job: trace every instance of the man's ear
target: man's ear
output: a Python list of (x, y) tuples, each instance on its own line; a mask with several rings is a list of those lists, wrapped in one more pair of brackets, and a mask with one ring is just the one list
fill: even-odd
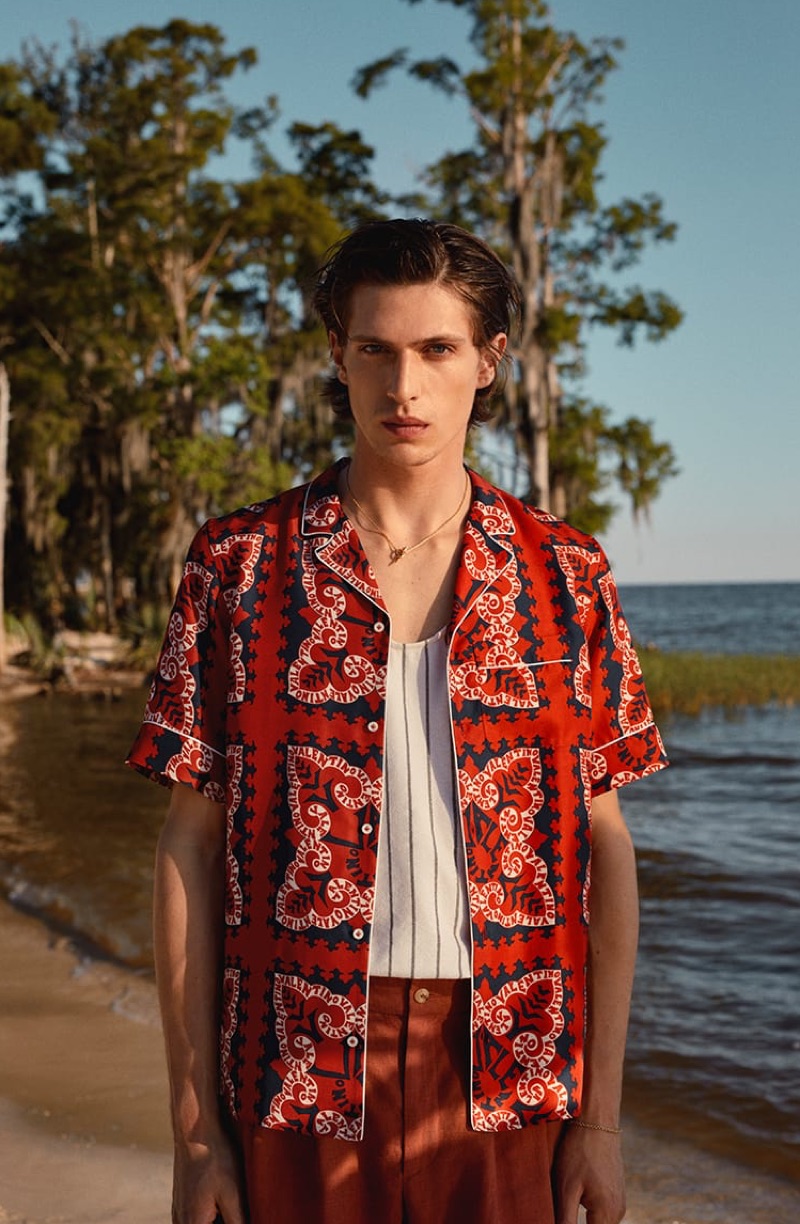
[(346, 383), (346, 372), (343, 365), (344, 355), (344, 346), (334, 330), (330, 330), (328, 336), (331, 358), (334, 364), (337, 368), (337, 376), (342, 383)]
[(492, 383), (497, 374), (497, 370), (507, 347), (508, 339), (506, 333), (498, 333), (481, 349), (481, 363), (478, 374), (478, 387), (487, 387)]

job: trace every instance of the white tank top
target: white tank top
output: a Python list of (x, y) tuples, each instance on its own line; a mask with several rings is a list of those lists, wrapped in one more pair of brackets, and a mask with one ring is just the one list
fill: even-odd
[(376, 883), (376, 898), (369, 973), (378, 976), (412, 978), (468, 978), (471, 970), (469, 913), (463, 845), (457, 814), (454, 755), (447, 688), (447, 644), (444, 629), (428, 640), (412, 643), (391, 643), (387, 677), (384, 795)]

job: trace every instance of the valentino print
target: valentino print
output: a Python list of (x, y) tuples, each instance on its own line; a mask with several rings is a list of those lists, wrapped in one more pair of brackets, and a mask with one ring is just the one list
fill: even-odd
[[(372, 571), (337, 495), (338, 466), (300, 489), (205, 524), (191, 547), (139, 735), (130, 754), (131, 765), (164, 783), (183, 782), (227, 806), (225, 973), (220, 1038), (220, 1088), (231, 1114), (258, 1125), (357, 1141), (363, 1128), (363, 1085), (371, 935), (382, 809), (385, 696), (391, 625)], [(570, 1117), (580, 1106), (593, 796), (662, 768), (666, 761), (606, 560), (596, 541), (498, 491), (471, 472), (472, 498), (456, 580), (452, 619), (446, 631), (449, 703), (472, 935), (472, 1125), (479, 1130), (517, 1128), (539, 1119)]]

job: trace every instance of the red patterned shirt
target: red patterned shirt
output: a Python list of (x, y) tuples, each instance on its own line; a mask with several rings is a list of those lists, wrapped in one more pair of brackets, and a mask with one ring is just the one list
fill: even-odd
[[(221, 1090), (231, 1113), (255, 1125), (358, 1140), (362, 1132), (370, 938), (382, 804), (385, 682), (390, 634), (389, 617), (358, 537), (339, 502), (336, 467), (302, 488), (205, 524), (193, 542), (173, 609), (143, 724), (129, 757), (132, 766), (161, 781), (186, 783), (227, 807), (227, 870)], [(472, 1120), (475, 1130), (492, 1131), (574, 1114), (581, 1103), (592, 796), (661, 769), (667, 763), (605, 557), (594, 540), (499, 491), (472, 473), (473, 499), (465, 530), (449, 630), (448, 681), (472, 928)]]

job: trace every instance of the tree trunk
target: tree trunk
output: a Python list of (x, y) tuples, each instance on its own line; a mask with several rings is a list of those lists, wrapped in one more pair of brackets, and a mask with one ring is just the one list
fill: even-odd
[(105, 487), (100, 491), (100, 508), (99, 519), (101, 576), (104, 608), (104, 621), (106, 632), (115, 633), (117, 629), (117, 621), (115, 597), (115, 581), (112, 536), (112, 519), (110, 501), (110, 490), (104, 480)]
[(4, 617), (5, 612), (4, 593), (4, 583), (5, 533), (8, 484), (7, 479), (8, 455), (8, 440), (10, 409), (10, 389), (8, 375), (4, 364), (0, 363), (0, 673), (4, 670), (6, 655), (5, 630)]
[(528, 169), (529, 151), (528, 116), (524, 95), (524, 63), (521, 20), (517, 14), (510, 18), (506, 34), (506, 50), (513, 68), (511, 97), (503, 118), (501, 136), (505, 188), (509, 204), (509, 233), (513, 268), (523, 295), (522, 333), (518, 350), (515, 354), (519, 368), (518, 409), (526, 417), (524, 433), (527, 440), (531, 493), (534, 504), (546, 511), (550, 511), (550, 418), (545, 356), (536, 334), (544, 304), (541, 284), (543, 273), (543, 256), (536, 227), (538, 201), (535, 176)]

